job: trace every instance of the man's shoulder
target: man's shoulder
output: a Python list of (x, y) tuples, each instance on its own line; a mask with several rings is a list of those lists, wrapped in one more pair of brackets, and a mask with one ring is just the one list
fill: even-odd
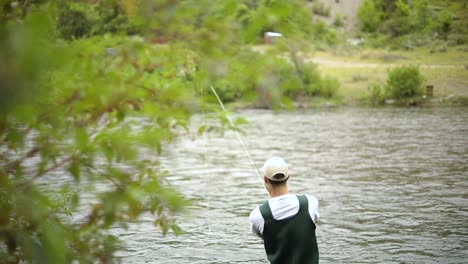
[(310, 214), (312, 219), (314, 222), (320, 217), (319, 210), (319, 202), (316, 196), (309, 194), (305, 194), (306, 198), (307, 196), (308, 204), (309, 214)]
[(258, 206), (250, 212), (249, 218), (251, 222), (254, 220), (261, 218), (263, 219), (263, 218), (260, 211), (260, 206)]
[(306, 196), (308, 201), (310, 202), (317, 203), (318, 203), (318, 198), (315, 196), (311, 194), (304, 194), (304, 196)]

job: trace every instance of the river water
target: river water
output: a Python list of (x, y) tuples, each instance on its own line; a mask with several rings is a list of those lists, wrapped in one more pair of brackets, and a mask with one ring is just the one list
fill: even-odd
[[(468, 256), (468, 107), (437, 108), (339, 108), (275, 113), (265, 110), (246, 110), (235, 114), (247, 118), (250, 123), (243, 127), (243, 138), (259, 168), (270, 156), (282, 156), (290, 165), (291, 178), (289, 185), (291, 193), (307, 193), (315, 195), (319, 199), (321, 216), (317, 224), (317, 234), (321, 263), (466, 263)], [(164, 155), (163, 164), (170, 172), (169, 179), (181, 192), (195, 201), (189, 212), (178, 216), (178, 222), (186, 234), (176, 237), (171, 233), (163, 237), (160, 231), (152, 226), (152, 218), (149, 214), (126, 230), (116, 230), (126, 247), (120, 254), (124, 263), (267, 263), (261, 239), (250, 234), (248, 216), (253, 208), (267, 199), (267, 195), (254, 168), (233, 132), (228, 131), (222, 136), (216, 133), (205, 135), (194, 140), (187, 137), (173, 144)], [(195, 116), (194, 127), (205, 122), (202, 116)]]

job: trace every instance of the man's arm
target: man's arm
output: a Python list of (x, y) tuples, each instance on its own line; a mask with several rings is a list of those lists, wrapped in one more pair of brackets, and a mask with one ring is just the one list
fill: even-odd
[(256, 228), (254, 224), (251, 224), (251, 232), (255, 234), (259, 237), (263, 239), (263, 237), (260, 231)]
[(251, 224), (251, 232), (263, 239), (263, 232), (264, 220), (259, 209), (259, 207), (257, 207), (251, 212), (249, 216), (249, 220)]
[(311, 217), (314, 222), (314, 224), (319, 217), (320, 217), (319, 210), (319, 204), (318, 200), (315, 196), (307, 194), (306, 195), (306, 196), (308, 200), (308, 210)]

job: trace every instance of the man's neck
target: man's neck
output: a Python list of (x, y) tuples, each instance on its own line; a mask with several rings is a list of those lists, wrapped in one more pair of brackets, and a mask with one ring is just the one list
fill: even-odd
[(287, 186), (281, 186), (283, 187), (272, 188), (270, 191), (270, 198), (272, 198), (287, 194), (289, 193), (288, 188)]

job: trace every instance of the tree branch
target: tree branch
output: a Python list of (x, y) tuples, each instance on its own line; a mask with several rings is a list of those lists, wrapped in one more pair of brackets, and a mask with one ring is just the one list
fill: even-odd
[(48, 168), (41, 172), (38, 172), (34, 177), (33, 175), (33, 179), (35, 179), (43, 175), (60, 167), (66, 163), (71, 161), (73, 158), (73, 156), (70, 156), (66, 158), (59, 162), (54, 164)]
[(98, 173), (98, 174), (103, 176), (112, 182), (119, 190), (123, 190), (123, 189), (115, 180), (111, 178), (109, 174), (105, 173), (94, 167), (91, 167), (92, 169)]
[(4, 171), (6, 171), (8, 173), (12, 173), (16, 170), (24, 160), (33, 156), (39, 151), (39, 149), (36, 145), (36, 147), (34, 147), (27, 152), (21, 157), (13, 161), (8, 162), (5, 166), (4, 164)]

